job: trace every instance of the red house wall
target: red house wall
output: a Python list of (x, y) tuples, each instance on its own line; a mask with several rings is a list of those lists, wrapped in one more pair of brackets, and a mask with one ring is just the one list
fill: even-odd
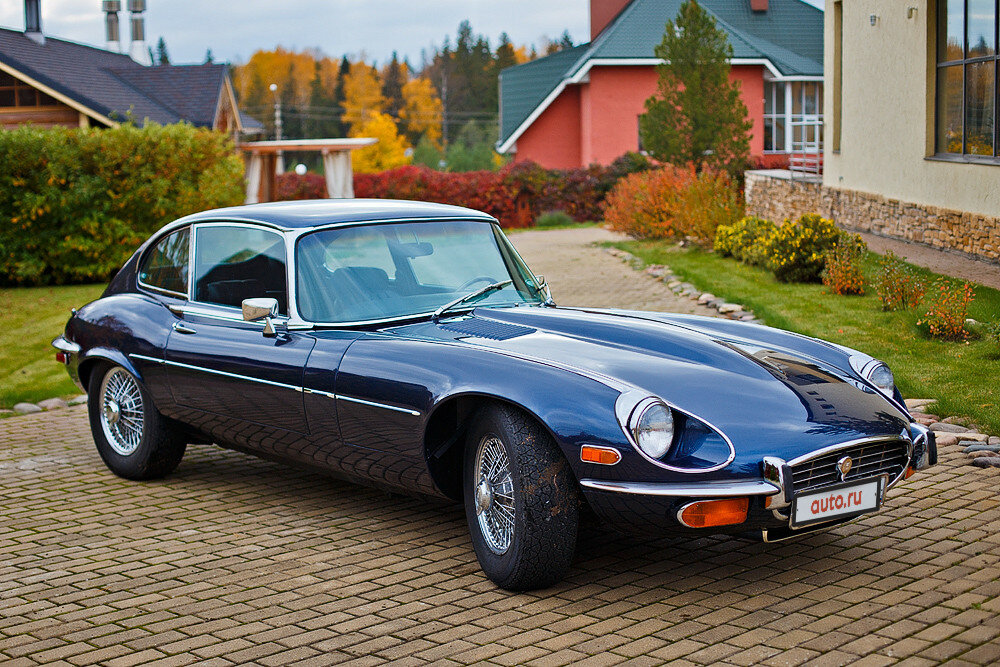
[(533, 161), (547, 168), (554, 169), (565, 169), (578, 167), (582, 164), (580, 146), (580, 86), (568, 86), (519, 138), (516, 143), (515, 161)]
[[(532, 160), (548, 168), (578, 167), (593, 163), (609, 164), (623, 153), (638, 150), (638, 117), (645, 111), (643, 102), (656, 91), (657, 74), (654, 66), (597, 66), (589, 71), (589, 82), (576, 86), (568, 86), (553, 103), (535, 121), (516, 142), (517, 149), (515, 160), (520, 161)], [(757, 157), (763, 152), (763, 127), (764, 67), (756, 65), (737, 65), (732, 68), (731, 78), (741, 83), (743, 100), (747, 107), (753, 124), (751, 135), (751, 155)]]

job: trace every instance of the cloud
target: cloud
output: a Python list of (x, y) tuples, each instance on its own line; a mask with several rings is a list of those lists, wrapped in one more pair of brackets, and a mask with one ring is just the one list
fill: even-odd
[[(461, 20), (470, 19), (474, 32), (484, 34), (495, 44), (501, 32), (507, 31), (515, 43), (537, 43), (543, 34), (555, 39), (567, 28), (577, 43), (589, 38), (589, 0), (506, 0), (502, 2), (479, 0), (271, 0), (241, 0), (238, 4), (207, 2), (200, 0), (148, 0), (146, 40), (153, 45), (162, 35), (174, 62), (200, 62), (210, 47), (217, 60), (243, 61), (256, 50), (279, 46), (298, 49), (317, 47), (331, 56), (366, 53), (368, 57), (385, 63), (393, 51), (419, 64), (421, 50), (442, 43), (446, 35), (454, 36)], [(97, 0), (42, 0), (43, 31), (52, 36), (98, 45), (104, 44), (104, 19)], [(19, 0), (0, 0), (0, 25), (23, 30), (23, 2)], [(127, 36), (128, 24), (124, 16), (121, 24), (123, 36)]]

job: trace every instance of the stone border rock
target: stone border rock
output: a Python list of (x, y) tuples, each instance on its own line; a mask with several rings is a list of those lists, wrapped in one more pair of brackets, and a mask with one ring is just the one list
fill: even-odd
[(654, 279), (663, 282), (674, 293), (692, 300), (703, 306), (717, 310), (721, 316), (734, 320), (760, 324), (764, 322), (756, 317), (752, 311), (739, 304), (727, 302), (708, 292), (702, 292), (690, 283), (684, 281), (678, 276), (672, 272), (669, 266), (656, 264), (646, 265), (644, 261), (628, 252), (610, 246), (605, 251), (627, 263), (632, 268), (643, 272)]
[(980, 428), (964, 417), (950, 417), (942, 419), (937, 415), (926, 411), (937, 402), (933, 399), (905, 399), (913, 419), (933, 430), (939, 449), (952, 449), (960, 447), (968, 457), (971, 464), (983, 468), (1000, 468), (1000, 437), (983, 434)]
[(13, 416), (27, 414), (32, 414), (59, 409), (86, 403), (87, 399), (87, 395), (79, 395), (67, 401), (58, 397), (51, 398), (40, 401), (37, 404), (28, 402), (20, 402), (14, 405), (12, 410), (8, 410), (4, 409), (0, 410), (0, 417)]

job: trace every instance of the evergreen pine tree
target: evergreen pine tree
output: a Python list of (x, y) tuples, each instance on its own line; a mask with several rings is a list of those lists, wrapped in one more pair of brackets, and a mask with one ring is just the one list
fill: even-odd
[(699, 169), (708, 166), (726, 170), (736, 179), (740, 178), (749, 158), (749, 132), (752, 126), (747, 117), (748, 111), (741, 98), (739, 83), (730, 80), (732, 49), (724, 32), (716, 26), (716, 21), (693, 0), (688, 0), (681, 5), (676, 21), (668, 21), (663, 40), (654, 52), (663, 62), (658, 68), (659, 78), (657, 92), (645, 102), (646, 113), (640, 116), (640, 133), (644, 147), (655, 159), (676, 164), (693, 163)]
[(403, 88), (408, 78), (407, 72), (399, 61), (397, 53), (393, 51), (391, 62), (387, 65), (382, 77), (382, 93), (386, 100), (386, 112), (395, 119), (399, 119), (399, 113), (404, 104), (403, 95)]
[(344, 109), (344, 104), (346, 96), (344, 87), (347, 76), (350, 71), (350, 63), (346, 55), (343, 56), (339, 67), (338, 74), (337, 83), (334, 90), (333, 100), (333, 104), (336, 108), (335, 112), (337, 123), (335, 135), (339, 137), (346, 137), (349, 130), (349, 124), (343, 121)]
[(169, 65), (170, 61), (165, 41), (162, 35), (157, 42), (156, 51), (156, 57), (153, 63), (160, 65)]

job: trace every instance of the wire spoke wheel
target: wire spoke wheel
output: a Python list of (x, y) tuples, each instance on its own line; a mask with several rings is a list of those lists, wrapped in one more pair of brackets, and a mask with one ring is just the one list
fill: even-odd
[(101, 426), (108, 443), (118, 455), (128, 456), (135, 452), (142, 440), (144, 424), (143, 399), (138, 384), (133, 376), (122, 368), (116, 368), (106, 375), (100, 387), (99, 400)]
[(503, 444), (496, 435), (486, 435), (479, 444), (475, 469), (476, 473), (475, 482), (476, 514), (483, 536), (490, 550), (497, 554), (504, 554), (510, 547), (515, 533), (515, 515), (513, 482), (508, 458)]

